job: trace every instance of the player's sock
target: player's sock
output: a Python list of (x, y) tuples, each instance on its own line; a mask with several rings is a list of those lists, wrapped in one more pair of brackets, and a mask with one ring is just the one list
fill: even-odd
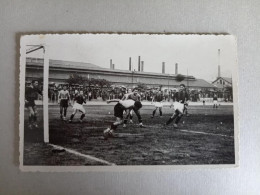
[(166, 125), (168, 125), (175, 119), (171, 117), (170, 117), (168, 121), (167, 120)]
[(85, 116), (85, 114), (82, 114), (80, 118), (81, 121)]
[(115, 126), (113, 122), (111, 125), (111, 129), (114, 130), (116, 130), (117, 126), (116, 125)]
[(133, 118), (133, 115), (130, 114), (130, 120), (134, 119)]
[(72, 114), (70, 118), (71, 121), (74, 117), (74, 114)]
[(29, 123), (32, 123), (33, 119), (33, 117), (31, 116), (29, 116)]
[(175, 125), (176, 123), (177, 125), (182, 117), (180, 116), (178, 116), (175, 121)]
[(156, 109), (155, 111), (154, 109), (152, 117), (153, 116), (154, 116), (156, 112)]
[(160, 111), (160, 116), (162, 116), (162, 111), (160, 109), (159, 113)]
[(66, 117), (67, 112), (67, 108), (64, 108), (64, 117)]
[(166, 125), (169, 125), (177, 116), (175, 114), (174, 116), (169, 118), (169, 119), (166, 123)]
[(36, 122), (37, 120), (37, 115), (34, 115), (33, 117), (33, 121)]
[(127, 124), (127, 119), (124, 119), (124, 124)]

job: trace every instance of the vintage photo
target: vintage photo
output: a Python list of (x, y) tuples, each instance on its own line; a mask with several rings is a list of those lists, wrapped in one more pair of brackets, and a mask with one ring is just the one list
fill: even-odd
[(191, 167), (204, 165), (210, 167), (234, 167), (238, 165), (238, 144), (237, 53), (236, 38), (231, 35), (120, 34), (48, 34), (44, 35), (21, 35), (20, 48), (20, 165), (22, 170), (31, 171), (113, 170), (117, 167), (159, 168)]

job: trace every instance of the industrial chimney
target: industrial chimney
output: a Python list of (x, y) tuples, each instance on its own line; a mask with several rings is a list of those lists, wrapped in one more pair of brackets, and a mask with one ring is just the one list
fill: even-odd
[(218, 77), (222, 76), (221, 75), (220, 65), (218, 65)]
[(113, 69), (112, 59), (110, 59), (110, 69)]
[(162, 62), (162, 73), (165, 74), (165, 62)]
[(138, 70), (140, 73), (141, 69), (141, 63), (140, 65), (141, 58), (142, 57), (138, 56)]
[(175, 73), (177, 76), (178, 72), (178, 63), (176, 63), (175, 66)]
[(141, 72), (145, 71), (144, 70), (144, 61), (141, 61)]
[(131, 61), (131, 57), (129, 57), (129, 71), (133, 70), (132, 69)]
[(115, 64), (112, 64), (112, 68), (114, 71), (115, 67)]

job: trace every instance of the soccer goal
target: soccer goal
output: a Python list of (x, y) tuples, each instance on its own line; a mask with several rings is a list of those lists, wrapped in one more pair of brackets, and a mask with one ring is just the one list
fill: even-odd
[[(44, 141), (45, 143), (49, 143), (49, 127), (48, 120), (49, 122), (48, 109), (48, 98), (49, 72), (49, 59), (48, 50), (48, 46), (44, 44), (39, 44), (41, 45), (27, 45), (25, 46), (29, 49), (26, 49), (26, 53), (25, 58), (27, 54), (28, 54), (42, 49), (43, 51), (43, 92), (43, 129)], [(25, 62), (26, 64), (26, 59)]]

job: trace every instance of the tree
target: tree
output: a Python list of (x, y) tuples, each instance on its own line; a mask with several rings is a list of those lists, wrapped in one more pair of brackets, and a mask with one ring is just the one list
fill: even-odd
[(73, 75), (72, 73), (66, 81), (69, 85), (76, 84), (82, 85), (85, 86), (86, 84), (87, 82), (88, 84), (88, 79), (76, 73), (73, 73)]
[(177, 75), (176, 76), (176, 81), (180, 82), (184, 80), (185, 79), (184, 75), (179, 74)]
[(144, 91), (148, 88), (146, 84), (144, 83), (140, 83), (140, 81), (137, 85), (137, 88), (141, 90), (142, 91)]

